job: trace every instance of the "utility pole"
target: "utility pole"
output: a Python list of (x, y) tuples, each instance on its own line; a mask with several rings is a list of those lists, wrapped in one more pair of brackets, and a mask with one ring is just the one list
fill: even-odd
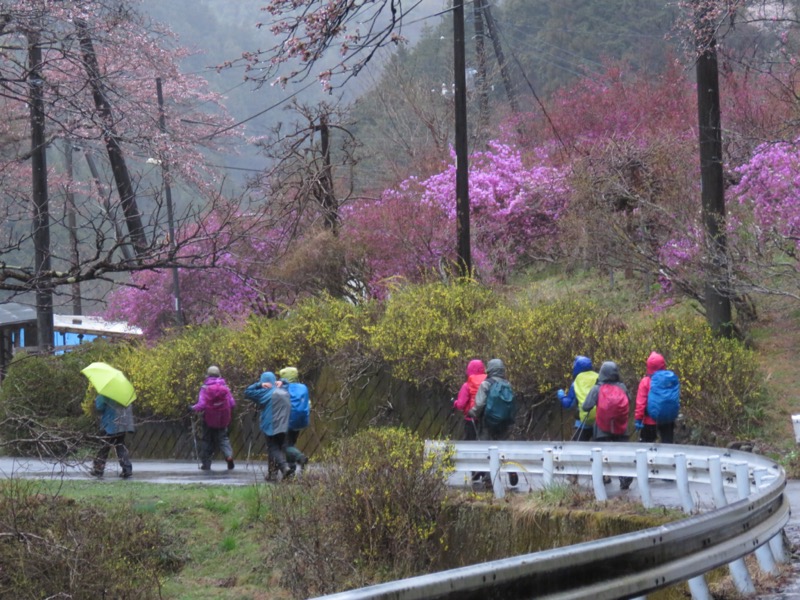
[(106, 96), (102, 76), (87, 22), (81, 18), (75, 18), (74, 22), (79, 38), (83, 61), (96, 108), (103, 121), (103, 136), (112, 171), (116, 182), (129, 234), (137, 257), (141, 256), (147, 251), (147, 240), (130, 175), (118, 137), (114, 130), (114, 121), (111, 105)]
[(31, 142), (32, 192), (34, 209), (33, 224), (33, 236), (35, 252), (35, 276), (34, 283), (36, 299), (37, 329), (37, 345), (41, 353), (52, 351), (54, 343), (53, 304), (53, 294), (50, 282), (46, 280), (47, 274), (51, 269), (49, 207), (46, 152), (44, 99), (44, 81), (41, 74), (42, 62), (42, 50), (40, 45), (38, 32), (32, 31), (28, 33), (28, 47), (29, 69), (28, 77), (30, 110)]
[(477, 62), (477, 87), (479, 102), (479, 113), (478, 138), (481, 142), (488, 129), (489, 111), (489, 102), (487, 86), (486, 58), (485, 43), (484, 24), (482, 4), (476, 0), (473, 4), (474, 25), (475, 33), (475, 46)]
[(513, 84), (505, 57), (503, 52), (495, 22), (491, 13), (491, 9), (486, 0), (475, 0), (476, 4), (475, 9), (480, 8), (484, 15), (489, 35), (492, 40), (495, 53), (499, 66), (511, 109), (514, 115), (519, 114), (519, 107), (516, 96), (516, 91)]
[(324, 226), (336, 236), (338, 227), (338, 207), (334, 196), (330, 146), (330, 131), (327, 115), (323, 114), (320, 117), (320, 122), (318, 126), (312, 126), (320, 132), (322, 161), (322, 173), (319, 175), (317, 183), (319, 196), (319, 200), (324, 212)]
[(472, 275), (470, 232), (470, 212), (468, 174), (468, 157), (467, 122), (465, 40), (464, 11), (464, 0), (454, 0), (453, 5), (454, 27), (454, 81), (455, 85), (454, 96), (456, 167), (457, 258), (460, 273), (464, 278)]
[(112, 211), (109, 195), (106, 191), (100, 178), (100, 174), (89, 148), (83, 148), (84, 156), (96, 186), (99, 197), (102, 199), (104, 211), (107, 217), (114, 227), (115, 237), (115, 241), (120, 247), (122, 253), (125, 260), (130, 262), (134, 258), (129, 244), (125, 242), (124, 236), (120, 226), (115, 216)]
[(722, 159), (722, 143), (718, 64), (715, 33), (710, 25), (702, 25), (697, 40), (699, 53), (696, 65), (699, 135), (699, 148), (701, 175), (701, 202), (706, 241), (711, 261), (706, 265), (705, 284), (705, 301), (706, 317), (710, 327), (718, 336), (731, 337), (733, 333), (731, 303), (727, 267), (727, 240), (725, 232), (726, 216)]
[[(77, 233), (76, 211), (74, 193), (72, 188), (74, 180), (73, 167), (73, 146), (72, 141), (68, 138), (64, 138), (65, 154), (65, 167), (67, 178), (67, 184), (65, 190), (65, 206), (67, 213), (67, 220), (70, 242), (70, 250), (73, 267), (78, 270), (80, 262), (79, 247)], [(81, 289), (80, 282), (76, 281), (72, 286), (73, 314), (78, 315), (82, 315), (82, 308)]]
[[(167, 209), (169, 241), (172, 253), (171, 260), (175, 261), (175, 254), (176, 242), (175, 235), (173, 206), (170, 181), (169, 165), (167, 160), (163, 159), (161, 162), (163, 182), (165, 191)], [(172, 270), (173, 293), (175, 316), (177, 325), (182, 328), (184, 324), (180, 293), (180, 286), (178, 268), (173, 265)], [(166, 133), (166, 127), (161, 77), (156, 78), (157, 97), (159, 108), (159, 126), (162, 133)]]

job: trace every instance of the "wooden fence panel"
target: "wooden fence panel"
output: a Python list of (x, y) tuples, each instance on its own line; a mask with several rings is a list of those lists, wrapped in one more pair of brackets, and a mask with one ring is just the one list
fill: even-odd
[[(426, 439), (461, 439), (463, 432), (463, 415), (452, 411), (451, 399), (434, 390), (419, 389), (394, 379), (389, 372), (383, 371), (366, 375), (349, 390), (344, 391), (334, 372), (324, 369), (313, 383), (309, 384), (312, 411), (311, 424), (299, 437), (298, 447), (310, 456), (317, 454), (339, 436), (350, 435), (369, 426), (407, 426)], [(195, 459), (195, 452), (189, 415), (181, 419), (166, 421), (146, 419), (138, 425), (137, 432), (130, 437), (130, 450), (136, 458), (154, 458)], [(568, 438), (575, 414), (561, 413), (558, 400), (534, 402), (520, 395), (517, 422), (512, 432), (512, 439), (543, 440)], [(229, 433), (235, 456), (239, 459), (266, 460), (266, 440), (259, 428), (258, 414), (252, 403), (237, 397), (237, 406)], [(194, 417), (197, 443), (202, 435), (201, 417)]]

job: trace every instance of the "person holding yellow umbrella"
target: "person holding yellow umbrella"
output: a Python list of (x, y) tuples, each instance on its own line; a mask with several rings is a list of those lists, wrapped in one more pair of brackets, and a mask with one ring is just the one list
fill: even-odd
[(106, 463), (110, 450), (114, 446), (121, 468), (120, 476), (126, 479), (132, 477), (132, 466), (128, 450), (125, 444), (125, 435), (135, 431), (131, 402), (137, 397), (133, 387), (122, 372), (102, 362), (95, 362), (81, 371), (90, 381), (98, 394), (95, 400), (95, 408), (101, 416), (101, 431), (99, 437), (101, 444), (90, 471), (91, 476), (101, 477), (104, 473)]

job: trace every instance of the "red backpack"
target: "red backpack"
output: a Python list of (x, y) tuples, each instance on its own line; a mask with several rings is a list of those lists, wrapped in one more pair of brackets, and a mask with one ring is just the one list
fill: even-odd
[(205, 387), (206, 405), (204, 411), (204, 419), (207, 426), (213, 428), (225, 428), (230, 424), (232, 415), (230, 405), (228, 399), (229, 390), (226, 385), (219, 383), (213, 383)]
[(599, 429), (614, 435), (624, 435), (627, 431), (629, 415), (629, 398), (623, 389), (614, 384), (606, 383), (600, 386), (598, 394), (596, 417), (596, 424)]

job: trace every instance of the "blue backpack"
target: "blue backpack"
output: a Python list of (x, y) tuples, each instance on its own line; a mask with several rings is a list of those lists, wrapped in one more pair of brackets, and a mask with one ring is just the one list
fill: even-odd
[(672, 423), (677, 418), (680, 408), (680, 384), (677, 376), (672, 370), (658, 370), (651, 377), (646, 410), (647, 414), (658, 424)]
[(514, 395), (510, 383), (504, 379), (492, 379), (487, 395), (486, 405), (483, 418), (484, 422), (488, 425), (494, 427), (508, 426), (513, 424), (515, 415)]
[(308, 426), (310, 421), (310, 405), (308, 389), (303, 383), (293, 382), (285, 386), (290, 396), (291, 402), (291, 409), (288, 426), (290, 430), (302, 430)]

